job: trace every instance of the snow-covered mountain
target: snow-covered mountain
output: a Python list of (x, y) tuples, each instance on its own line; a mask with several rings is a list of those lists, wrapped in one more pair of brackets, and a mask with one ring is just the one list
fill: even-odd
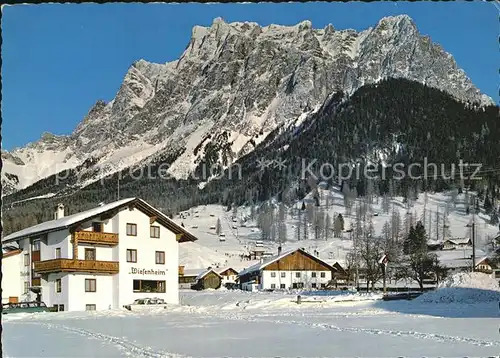
[(39, 180), (66, 169), (80, 167), (79, 176), (91, 171), (83, 185), (111, 173), (139, 164), (160, 160), (169, 164), (169, 173), (176, 178), (185, 178), (193, 171), (198, 163), (208, 155), (223, 163), (248, 153), (274, 129), (289, 124), (321, 104), (332, 92), (341, 91), (351, 93), (361, 86), (389, 77), (403, 77), (443, 90), (460, 100), (493, 105), (492, 100), (477, 89), (449, 53), (418, 32), (416, 25), (407, 15), (382, 18), (375, 26), (361, 32), (350, 30), (336, 30), (331, 24), (323, 29), (313, 29), (310, 21), (304, 21), (294, 26), (273, 25), (262, 27), (255, 23), (226, 23), (220, 18), (215, 19), (211, 27), (194, 26), (190, 40), (182, 56), (176, 61), (160, 64), (139, 60), (130, 67), (115, 98), (109, 104), (98, 100), (72, 134), (65, 136), (45, 134), (36, 142), (10, 152), (2, 152), (3, 165), (2, 180), (4, 195), (29, 186)]

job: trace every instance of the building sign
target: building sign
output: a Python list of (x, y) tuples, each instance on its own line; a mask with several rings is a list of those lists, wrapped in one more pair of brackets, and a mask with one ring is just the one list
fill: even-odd
[(132, 267), (129, 273), (130, 274), (149, 275), (166, 275), (166, 270), (145, 269), (140, 269)]
[(20, 274), (21, 277), (27, 277), (29, 276), (29, 272), (25, 271), (21, 271)]

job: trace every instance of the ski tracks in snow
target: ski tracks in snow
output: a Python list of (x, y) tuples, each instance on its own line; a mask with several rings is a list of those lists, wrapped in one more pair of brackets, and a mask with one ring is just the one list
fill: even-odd
[(47, 328), (61, 330), (80, 335), (91, 339), (95, 339), (104, 342), (111, 343), (119, 349), (125, 352), (125, 355), (135, 358), (190, 358), (186, 356), (153, 350), (152, 348), (142, 346), (132, 343), (125, 337), (121, 338), (90, 331), (79, 328), (73, 328), (63, 325), (48, 323), (40, 323), (40, 325), (47, 327)]
[(500, 347), (500, 341), (491, 341), (479, 339), (455, 336), (414, 331), (406, 331), (379, 329), (371, 328), (349, 327), (340, 327), (332, 324), (324, 323), (318, 323), (302, 321), (277, 319), (269, 319), (257, 318), (245, 315), (231, 314), (221, 318), (232, 320), (242, 320), (259, 323), (289, 324), (306, 327), (328, 330), (334, 330), (340, 332), (362, 333), (376, 335), (383, 335), (395, 337), (410, 337), (418, 339), (429, 340), (446, 343), (464, 343), (484, 347), (491, 347), (496, 346)]

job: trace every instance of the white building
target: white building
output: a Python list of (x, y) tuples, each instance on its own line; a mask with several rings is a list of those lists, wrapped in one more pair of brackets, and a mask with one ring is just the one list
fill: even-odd
[(317, 289), (326, 288), (327, 284), (332, 280), (332, 276), (336, 269), (317, 257), (314, 256), (302, 249), (297, 249), (285, 252), (254, 265), (240, 272), (239, 277), (241, 288), (247, 290), (301, 289)]
[[(94, 208), (74, 215), (64, 216), (64, 207), (60, 204), (56, 209), (54, 219), (11, 234), (3, 238), (3, 244), (17, 242), (20, 249), (25, 276), (21, 277), (22, 282), (21, 287), (29, 287), (30, 291), (41, 293), (41, 300), (49, 306), (55, 306), (60, 310), (70, 311), (116, 309), (139, 298), (154, 297), (162, 298), (168, 303), (177, 304), (179, 300), (178, 293), (178, 266), (179, 242), (194, 241), (195, 237), (158, 210), (139, 198), (128, 198)], [(9, 277), (15, 273), (5, 272), (1, 285), (10, 284)]]
[(28, 274), (24, 267), (22, 251), (16, 248), (10, 249), (3, 249), (3, 253), (1, 269), (2, 273), (2, 304), (10, 302), (15, 303), (24, 300), (29, 299), (29, 286), (23, 282), (21, 278)]
[(222, 284), (223, 286), (229, 283), (231, 284), (235, 284), (237, 280), (238, 276), (238, 272), (234, 269), (230, 267), (226, 267), (228, 268), (217, 268), (216, 271), (222, 278)]

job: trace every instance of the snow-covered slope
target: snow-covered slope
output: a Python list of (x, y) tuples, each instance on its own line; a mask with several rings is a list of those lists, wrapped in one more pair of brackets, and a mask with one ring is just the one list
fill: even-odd
[[(250, 220), (250, 207), (239, 207), (234, 213), (219, 205), (208, 205), (192, 208), (179, 214), (174, 220), (181, 223), (199, 239), (196, 243), (181, 244), (180, 264), (187, 268), (230, 267), (241, 270), (255, 264), (255, 260), (249, 261), (242, 257), (255, 248), (256, 241), (261, 241), (261, 233), (257, 226), (256, 220)], [(399, 212), (401, 219), (401, 231), (405, 231), (405, 222), (415, 224), (418, 219), (423, 221), (424, 207), (426, 215), (425, 226), (430, 241), (444, 241), (442, 227), (445, 222), (450, 227), (444, 238), (463, 237), (470, 237), (470, 228), (466, 227), (471, 221), (474, 215), (467, 215), (464, 204), (465, 194), (458, 195), (453, 205), (451, 193), (438, 193), (434, 194), (420, 194), (409, 210), (401, 197), (390, 200), (390, 211), (384, 213), (382, 199), (374, 198), (372, 219), (375, 235), (382, 235), (384, 224), (390, 221), (394, 211)], [(287, 240), (281, 243), (283, 251), (301, 247), (331, 264), (339, 262), (343, 267), (346, 263), (346, 255), (352, 248), (352, 241), (345, 229), (341, 238), (334, 238), (332, 234), (328, 239), (315, 240), (313, 230), (310, 226), (307, 240), (297, 240), (298, 210), (302, 204), (301, 200), (286, 209), (286, 222)], [(343, 195), (338, 188), (334, 187), (328, 190), (320, 188), (320, 210), (329, 215), (332, 219), (340, 213), (344, 218), (346, 229), (355, 221), (355, 217), (346, 213)], [(476, 227), (476, 254), (478, 258), (487, 254), (491, 249), (488, 244), (488, 239), (498, 234), (498, 227), (488, 223), (488, 217), (481, 214), (475, 215)], [(460, 260), (470, 256), (470, 250), (437, 251), (443, 265), (448, 265), (450, 261)], [(279, 243), (265, 241), (264, 250), (273, 254), (277, 254)], [(223, 242), (216, 232), (218, 219), (221, 224), (221, 231), (224, 235)], [(443, 221), (445, 206), (449, 212), (447, 218)], [(441, 213), (438, 224), (436, 212)], [(304, 201), (311, 200), (309, 195)]]
[(91, 162), (78, 174), (86, 178), (79, 185), (84, 185), (105, 175), (134, 165), (155, 161), (168, 162), (171, 176), (182, 178), (188, 176), (202, 159), (207, 158), (224, 165), (249, 152), (275, 128), (291, 123), (323, 102), (330, 93), (341, 90), (350, 93), (365, 84), (376, 82), (385, 77), (405, 77), (444, 90), (460, 100), (492, 104), (492, 100), (479, 92), (449, 54), (427, 37), (420, 34), (412, 20), (406, 15), (382, 18), (375, 26), (359, 33), (353, 30), (336, 30), (332, 25), (314, 30), (310, 21), (304, 21), (294, 26), (271, 25), (262, 27), (255, 23), (226, 23), (218, 17), (210, 27), (194, 26), (188, 46), (178, 60), (162, 65), (139, 60), (130, 67), (115, 98), (110, 103), (98, 101), (70, 136), (44, 135), (39, 141), (8, 153), (2, 153), (4, 164), (2, 179), (5, 194), (23, 188), (51, 174)]
[(500, 287), (498, 281), (483, 273), (476, 272), (472, 273), (458, 273), (450, 277), (442, 283), (436, 291), (427, 293), (417, 298), (415, 302), (436, 303), (470, 303), (500, 302)]

